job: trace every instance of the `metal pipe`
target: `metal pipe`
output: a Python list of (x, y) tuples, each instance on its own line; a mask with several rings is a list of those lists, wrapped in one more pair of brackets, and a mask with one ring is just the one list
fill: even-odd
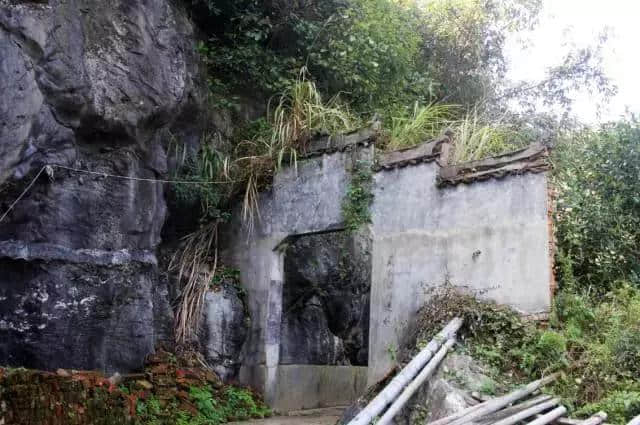
[(549, 395), (541, 395), (525, 401), (511, 406), (503, 409), (497, 412), (488, 415), (481, 418), (474, 423), (477, 425), (489, 425), (493, 423), (520, 412), (531, 407), (535, 406), (548, 401), (552, 399), (553, 397)]

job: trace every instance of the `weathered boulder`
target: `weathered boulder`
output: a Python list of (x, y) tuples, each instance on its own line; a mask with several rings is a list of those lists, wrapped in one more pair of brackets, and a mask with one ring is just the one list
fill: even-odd
[(170, 0), (113, 0), (51, 0), (45, 4), (0, 0), (0, 203), (0, 212), (4, 212), (45, 164), (54, 173), (42, 173), (31, 188), (0, 225), (0, 364), (51, 369), (59, 367), (126, 371), (141, 368), (145, 356), (169, 333), (172, 321), (166, 279), (159, 278), (156, 251), (167, 212), (163, 184), (141, 179), (159, 179), (167, 172), (166, 146), (170, 133), (185, 143), (196, 143), (201, 133), (199, 118), (205, 95), (199, 72), (192, 26), (185, 14)]
[(487, 391), (494, 382), (486, 374), (484, 366), (467, 355), (450, 352), (440, 365), (436, 374), (424, 385), (417, 391), (405, 408), (398, 416), (394, 422), (398, 425), (408, 425), (418, 423), (428, 423), (448, 416), (471, 406), (472, 399), (469, 394), (475, 391), (480, 392)]
[(200, 327), (201, 333), (201, 343), (206, 359), (221, 379), (228, 381), (235, 379), (242, 362), (241, 350), (247, 335), (249, 326), (249, 317), (241, 289), (237, 286), (229, 284), (222, 284), (217, 288), (206, 293), (203, 311), (203, 321)]

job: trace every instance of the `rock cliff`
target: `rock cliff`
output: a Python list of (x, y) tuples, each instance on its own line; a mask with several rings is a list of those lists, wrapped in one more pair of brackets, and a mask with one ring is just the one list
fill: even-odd
[[(144, 357), (169, 333), (172, 321), (167, 281), (160, 276), (156, 254), (167, 212), (163, 183), (138, 179), (158, 179), (166, 176), (168, 167), (166, 148), (171, 139), (196, 146), (201, 133), (200, 118), (205, 95), (195, 49), (194, 29), (184, 11), (168, 0), (133, 1), (129, 0), (56, 0), (36, 2), (0, 0), (0, 205), (1, 215), (37, 175), (33, 185), (0, 224), (0, 364), (52, 369), (59, 367), (126, 371), (142, 367)], [(103, 175), (136, 177), (132, 180)]]

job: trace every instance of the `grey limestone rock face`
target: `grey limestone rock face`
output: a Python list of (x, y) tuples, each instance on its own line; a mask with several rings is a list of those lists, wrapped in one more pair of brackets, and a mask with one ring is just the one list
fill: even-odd
[[(31, 188), (0, 225), (0, 364), (53, 369), (60, 367), (127, 371), (139, 368), (157, 343), (169, 335), (172, 318), (166, 281), (159, 277), (156, 255), (167, 210), (162, 183), (107, 177), (87, 171), (147, 179), (163, 178), (169, 166), (165, 149), (170, 133), (186, 143), (197, 143), (201, 130), (199, 119), (205, 94), (198, 67), (192, 26), (185, 14), (170, 0), (53, 0), (37, 3), (0, 0), (0, 189), (0, 212), (4, 212), (45, 164), (51, 166), (52, 174), (42, 173)], [(86, 171), (72, 171), (58, 166)]]
[(288, 248), (285, 255), (283, 298), (283, 315), (281, 333), (280, 364), (366, 365), (368, 360), (369, 305), (370, 293), (370, 275), (368, 267), (369, 255), (366, 248), (366, 239), (361, 246), (357, 239), (343, 232), (303, 236), (293, 242)]
[(203, 322), (201, 326), (201, 340), (206, 360), (211, 364), (215, 372), (226, 382), (235, 379), (242, 362), (241, 351), (248, 332), (249, 324), (249, 319), (243, 298), (239, 288), (232, 285), (222, 285), (215, 290), (207, 292), (203, 312)]

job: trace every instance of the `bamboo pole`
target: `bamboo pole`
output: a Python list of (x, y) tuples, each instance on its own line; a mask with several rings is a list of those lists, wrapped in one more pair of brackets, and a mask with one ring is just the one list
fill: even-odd
[(455, 342), (455, 338), (450, 338), (440, 349), (417, 376), (404, 390), (401, 394), (391, 405), (380, 419), (376, 423), (376, 425), (386, 425), (390, 424), (395, 416), (403, 407), (406, 403), (413, 395), (433, 373), (437, 368)]
[(606, 412), (602, 411), (600, 411), (585, 420), (580, 422), (580, 425), (598, 425), (602, 424), (606, 420), (608, 416)]
[[(505, 397), (504, 395), (500, 397), (491, 399), (486, 401), (482, 403), (462, 410), (444, 418), (442, 418), (430, 423), (429, 425), (446, 425), (453, 421), (465, 416), (480, 408), (481, 408), (492, 402), (494, 402), (498, 399)], [(533, 402), (535, 404), (546, 401), (552, 397), (550, 396), (542, 395), (523, 403), (529, 403)], [(494, 415), (488, 414), (481, 418), (480, 423), (486, 423), (486, 419), (491, 417)], [(525, 406), (530, 408), (530, 405)], [(498, 415), (498, 412), (493, 414)], [(501, 419), (502, 417), (496, 418)]]
[(640, 425), (640, 416), (637, 416), (631, 420), (627, 425)]
[(477, 425), (489, 425), (500, 420), (520, 412), (524, 410), (537, 405), (548, 401), (552, 399), (552, 396), (548, 395), (541, 395), (518, 404), (511, 406), (489, 415), (479, 418), (480, 419), (474, 423)]
[(513, 415), (507, 417), (499, 421), (494, 423), (493, 425), (513, 425), (538, 413), (542, 412), (551, 408), (557, 405), (560, 400), (556, 398), (547, 401), (533, 406), (523, 410)]
[[(451, 422), (443, 422), (453, 425), (462, 425), (495, 412), (505, 407), (514, 402), (523, 398), (532, 393), (542, 386), (558, 378), (558, 374), (556, 373), (544, 378), (532, 382), (506, 395), (478, 405), (481, 407)], [(436, 423), (431, 423), (429, 425), (433, 425)]]
[(566, 407), (560, 406), (553, 410), (543, 415), (526, 424), (529, 425), (546, 425), (554, 421), (565, 414), (567, 411)]
[(347, 425), (369, 425), (401, 392), (406, 385), (422, 370), (425, 365), (433, 356), (442, 344), (446, 340), (455, 335), (462, 325), (462, 318), (455, 318), (447, 324), (438, 335), (431, 340), (428, 345), (415, 356), (369, 404), (353, 419)]
[[(450, 423), (479, 409), (486, 405), (490, 401), (487, 401), (467, 408), (453, 414), (444, 418), (439, 419), (428, 424), (429, 425), (446, 425)], [(494, 400), (496, 399), (491, 399)]]

